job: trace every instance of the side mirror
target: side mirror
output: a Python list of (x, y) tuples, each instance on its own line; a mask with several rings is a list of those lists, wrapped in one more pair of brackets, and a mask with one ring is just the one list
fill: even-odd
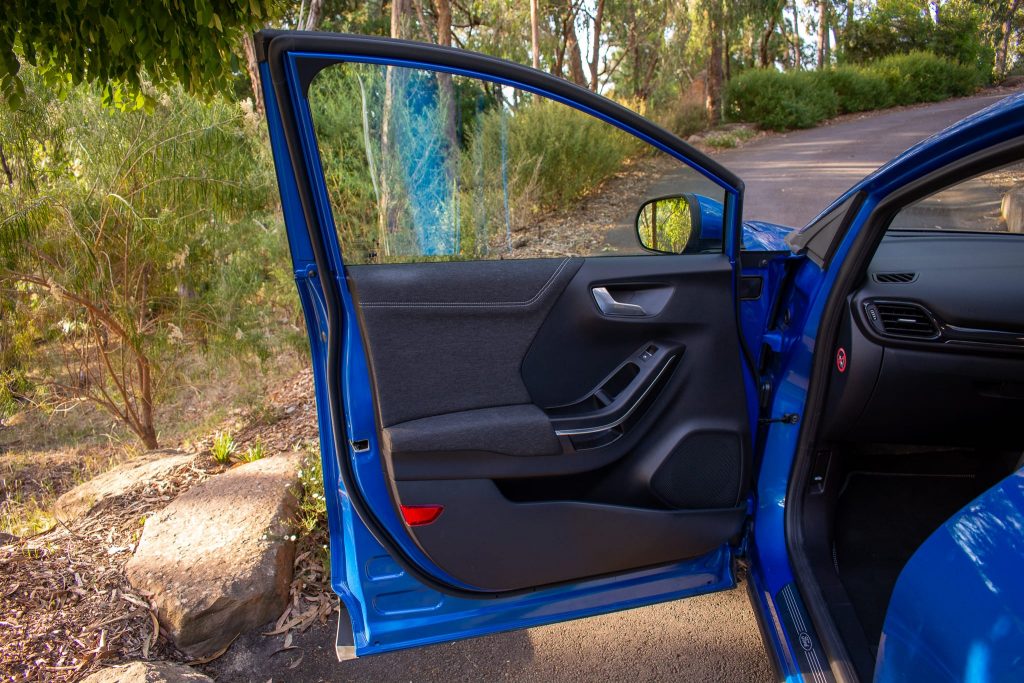
[(640, 244), (647, 250), (661, 253), (678, 254), (683, 253), (689, 245), (698, 243), (701, 238), (702, 208), (696, 196), (687, 194), (653, 199), (643, 204), (638, 212), (636, 220), (636, 231)]

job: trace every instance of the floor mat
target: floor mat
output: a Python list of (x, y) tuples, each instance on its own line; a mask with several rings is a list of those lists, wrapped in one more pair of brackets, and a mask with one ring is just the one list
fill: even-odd
[(851, 472), (840, 495), (836, 512), (834, 555), (839, 576), (855, 609), (869, 643), (878, 644), (889, 600), (900, 571), (920, 544), (946, 520), (984, 490), (985, 486), (972, 475), (919, 475), (867, 472)]

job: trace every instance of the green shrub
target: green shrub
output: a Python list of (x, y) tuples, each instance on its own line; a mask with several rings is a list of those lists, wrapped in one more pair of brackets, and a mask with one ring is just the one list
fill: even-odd
[(684, 101), (675, 106), (668, 106), (666, 113), (657, 117), (656, 121), (671, 132), (682, 137), (687, 137), (704, 130), (708, 127), (708, 122), (706, 110), (702, 102)]
[(825, 71), (811, 72), (804, 71), (780, 72), (772, 69), (746, 71), (730, 81), (725, 90), (726, 115), (731, 119), (752, 122), (764, 128), (779, 130), (809, 127), (838, 113), (850, 113), (884, 108), (889, 106), (938, 101), (951, 97), (969, 95), (984, 82), (984, 76), (977, 68), (955, 62), (928, 52), (917, 51), (908, 54), (888, 56), (865, 66), (848, 65)]
[(983, 3), (943, 3), (941, 22), (934, 22), (922, 11), (919, 0), (888, 0), (875, 4), (865, 16), (855, 19), (844, 31), (839, 59), (845, 63), (866, 64), (891, 56), (927, 51), (956, 63), (973, 67), (987, 80), (992, 67), (994, 54), (982, 28), (987, 22)]
[(224, 432), (218, 432), (214, 437), (213, 443), (211, 449), (211, 453), (215, 461), (225, 465), (230, 464), (233, 456), (237, 450), (237, 445), (230, 433)]
[(888, 81), (882, 75), (861, 67), (841, 66), (825, 73), (825, 79), (837, 95), (839, 113), (852, 113), (884, 108), (892, 104), (892, 96)]
[(746, 71), (728, 82), (724, 95), (725, 112), (729, 119), (755, 123), (764, 128), (776, 130), (795, 128), (808, 128), (836, 114), (838, 110), (838, 97), (822, 73), (801, 71), (782, 73), (771, 68)]
[(258, 437), (257, 440), (238, 456), (238, 461), (245, 463), (250, 463), (262, 459), (265, 455), (265, 447), (261, 440)]
[(529, 104), (519, 106), (512, 117), (497, 108), (484, 116), (482, 131), (485, 146), (493, 159), (501, 159), (500, 147), (502, 118), (507, 126), (508, 158), (513, 164), (512, 190), (524, 189), (534, 181), (537, 185), (535, 197), (539, 205), (545, 208), (563, 206), (574, 201), (620, 168), (624, 160), (638, 148), (634, 138), (626, 133), (612, 130), (603, 121), (557, 102), (538, 98)]
[(192, 350), (243, 359), (251, 352), (269, 355), (267, 329), (282, 326), (270, 301), (295, 302), (294, 284), (281, 273), (279, 291), (271, 291), (269, 274), (280, 267), (256, 251), (285, 256), (285, 234), (259, 222), (275, 205), (270, 162), (258, 118), (251, 109), (220, 99), (202, 100), (175, 89), (156, 97), (151, 111), (116, 111), (102, 106), (99, 90), (84, 86), (67, 88), (59, 98), (35, 69), (20, 72), (26, 89), (19, 108), (0, 105), (0, 132), (5, 170), (0, 204), (0, 370), (21, 369), (26, 376), (39, 378), (33, 404), (52, 407), (76, 400), (92, 401), (137, 435), (147, 449), (159, 447), (154, 414), (173, 387), (188, 379)]
[(905, 55), (895, 55), (881, 59), (865, 67), (869, 72), (884, 79), (890, 92), (892, 103), (901, 105), (942, 100), (950, 97), (969, 95), (981, 82), (982, 76), (974, 67), (962, 65), (927, 52), (913, 52)]

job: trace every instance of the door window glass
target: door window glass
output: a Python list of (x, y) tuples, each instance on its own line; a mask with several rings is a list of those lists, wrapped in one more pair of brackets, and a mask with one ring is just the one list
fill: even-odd
[(422, 69), (354, 63), (337, 63), (323, 69), (310, 84), (308, 98), (334, 221), (346, 264), (609, 255), (655, 253), (641, 244), (635, 231), (638, 212), (648, 198), (686, 195), (709, 213), (693, 230), (677, 229), (673, 241), (661, 240), (678, 252), (722, 252), (721, 208), (725, 198), (724, 189), (680, 161), (612, 125), (569, 106), (511, 86)]
[(1024, 233), (1024, 163), (1015, 163), (960, 182), (902, 208), (889, 226), (889, 230), (909, 230), (1010, 233)]

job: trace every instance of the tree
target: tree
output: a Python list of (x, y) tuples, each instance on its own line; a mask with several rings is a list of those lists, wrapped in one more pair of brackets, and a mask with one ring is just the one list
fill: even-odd
[(714, 125), (721, 121), (723, 76), (722, 0), (704, 0), (705, 4), (704, 11), (707, 24), (710, 43), (710, 53), (707, 64), (707, 73), (705, 107), (707, 118)]
[(125, 107), (142, 106), (145, 101), (142, 86), (144, 78), (161, 88), (179, 81), (187, 91), (197, 93), (226, 92), (233, 81), (237, 60), (233, 54), (243, 35), (257, 29), (274, 9), (275, 0), (203, 0), (195, 2), (135, 2), (131, 0), (112, 0), (100, 3), (51, 0), (8, 0), (0, 30), (0, 94), (13, 105), (25, 94), (19, 71), (24, 63), (37, 67), (41, 76), (50, 83), (99, 83), (105, 102)]
[(100, 106), (95, 90), (74, 87), (63, 101), (56, 101), (30, 68), (23, 75), (27, 88), (19, 110), (0, 110), (0, 137), (8, 141), (13, 181), (0, 194), (0, 288), (15, 302), (17, 316), (35, 331), (31, 352), (40, 357), (31, 366), (45, 370), (30, 378), (47, 404), (86, 400), (101, 406), (132, 430), (147, 449), (159, 446), (155, 409), (161, 390), (187, 347), (247, 349), (262, 325), (243, 321), (268, 312), (247, 298), (260, 280), (250, 268), (267, 268), (249, 240), (260, 231), (250, 218), (269, 209), (272, 188), (254, 116), (247, 117), (239, 107), (219, 100), (207, 104), (179, 90), (154, 98), (152, 113), (111, 111)]
[(830, 61), (829, 22), (829, 0), (818, 0), (818, 34), (817, 65), (819, 69), (823, 69), (827, 67)]
[(593, 23), (591, 52), (589, 65), (591, 74), (590, 89), (597, 93), (599, 86), (599, 62), (601, 42), (601, 32), (604, 12), (605, 0), (597, 0), (597, 4)]
[(767, 15), (765, 22), (765, 28), (761, 35), (758, 52), (759, 58), (759, 64), (762, 68), (766, 68), (771, 65), (770, 50), (770, 42), (775, 33), (778, 22), (785, 8), (786, 0), (770, 0), (763, 5)]
[(802, 68), (802, 60), (803, 52), (799, 29), (799, 16), (797, 0), (791, 0), (792, 18), (793, 56), (793, 68), (798, 69)]
[(565, 47), (569, 57), (569, 70), (570, 80), (579, 85), (586, 85), (586, 80), (583, 70), (581, 51), (576, 30), (576, 23), (581, 5), (575, 0), (567, 0), (568, 7), (564, 24)]
[(538, 13), (538, 0), (530, 0), (530, 14), (531, 36), (531, 49), (532, 65), (534, 69), (540, 69), (540, 51), (539, 36)]
[(1002, 20), (1000, 24), (1000, 39), (996, 48), (995, 55), (995, 66), (994, 70), (996, 78), (1002, 78), (1006, 75), (1010, 39), (1014, 24), (1014, 19), (1021, 4), (1021, 0), (1010, 0), (1007, 7), (1003, 12)]

